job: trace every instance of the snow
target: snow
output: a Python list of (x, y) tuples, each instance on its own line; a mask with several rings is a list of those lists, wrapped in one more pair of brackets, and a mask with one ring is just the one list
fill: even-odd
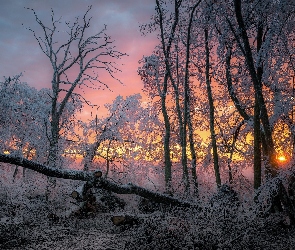
[[(143, 213), (138, 209), (139, 199), (136, 195), (119, 195), (128, 203), (124, 210), (118, 208), (113, 212), (101, 212), (80, 218), (72, 215), (77, 206), (73, 204), (73, 200), (69, 195), (70, 191), (78, 188), (81, 184), (74, 181), (65, 180), (59, 180), (55, 189), (48, 202), (38, 194), (41, 190), (33, 189), (32, 184), (21, 184), (20, 180), (13, 183), (2, 183), (1, 193), (7, 191), (0, 205), (0, 249), (7, 249), (114, 249), (195, 249), (205, 249), (210, 248), (225, 249), (253, 249), (252, 247), (265, 249), (269, 248), (274, 249), (290, 249), (295, 244), (294, 233), (294, 228), (288, 226), (288, 220), (282, 221), (285, 216), (278, 214), (271, 214), (265, 217), (258, 216), (257, 208), (252, 198), (248, 199), (239, 198), (241, 204), (233, 205), (232, 200), (231, 190), (225, 187), (217, 194), (211, 196), (212, 200), (201, 199), (199, 202), (201, 209), (196, 210), (192, 209), (177, 208), (173, 209), (166, 207), (159, 206), (155, 212)], [(115, 215), (127, 215), (138, 218), (139, 224), (132, 226), (114, 226), (111, 221), (111, 217)], [(262, 193), (267, 196), (270, 190), (265, 185), (265, 190), (262, 189)], [(57, 219), (48, 215), (55, 214)], [(238, 197), (233, 197), (235, 203)], [(10, 189), (12, 184), (15, 189)], [(269, 183), (272, 189), (273, 183)], [(129, 182), (126, 187), (130, 186)]]

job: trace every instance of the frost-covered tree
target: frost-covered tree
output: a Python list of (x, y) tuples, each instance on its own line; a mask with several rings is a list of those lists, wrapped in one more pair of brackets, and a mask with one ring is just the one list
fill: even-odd
[[(278, 169), (276, 157), (277, 156), (276, 147), (273, 137), (275, 124), (283, 120), (290, 124), (290, 120), (293, 106), (291, 76), (293, 59), (290, 55), (290, 49), (289, 44), (294, 35), (290, 29), (293, 24), (293, 5), (284, 1), (280, 2), (268, 1), (263, 2), (255, 1), (251, 2), (239, 1), (233, 1), (231, 5), (221, 2), (219, 7), (212, 3), (212, 9), (216, 10), (216, 22), (215, 27), (218, 33), (219, 41), (219, 56), (223, 56), (226, 67), (227, 83), (230, 96), (236, 108), (243, 119), (253, 124), (254, 130), (254, 158), (255, 188), (259, 187), (261, 180), (261, 145), (263, 155), (266, 157), (265, 166), (271, 175), (275, 176)], [(225, 5), (231, 7), (225, 9)]]
[(44, 157), (48, 148), (46, 144), (46, 138), (45, 127), (48, 120), (48, 115), (50, 108), (49, 89), (44, 89), (38, 90), (29, 86), (29, 85), (20, 81), (21, 74), (17, 76), (5, 78), (5, 81), (0, 83), (0, 89), (1, 95), (0, 99), (1, 107), (1, 151), (6, 151), (12, 154), (24, 156), (33, 159), (37, 159), (44, 163)]
[[(143, 64), (139, 71), (145, 86), (144, 90), (148, 92), (152, 97), (159, 96), (161, 101), (161, 110), (164, 118), (165, 130), (164, 148), (165, 156), (166, 181), (168, 181), (172, 172), (170, 167), (167, 164), (168, 150), (170, 151), (169, 155), (173, 154), (172, 151), (172, 138), (178, 138), (177, 144), (181, 147), (182, 182), (187, 194), (189, 193), (190, 185), (189, 181), (188, 154), (188, 148), (187, 144), (189, 138), (190, 151), (192, 159), (192, 172), (194, 184), (194, 190), (197, 195), (198, 188), (196, 174), (196, 156), (194, 144), (193, 131), (191, 115), (189, 78), (190, 74), (189, 70), (190, 64), (190, 48), (191, 40), (190, 36), (193, 17), (200, 1), (190, 4), (186, 1), (180, 1), (156, 1), (156, 13), (152, 18), (151, 23), (140, 27), (144, 31), (156, 31), (159, 40), (159, 44), (155, 49), (154, 54), (150, 56), (146, 56), (142, 62)], [(189, 14), (189, 22), (186, 18), (187, 10)], [(169, 146), (165, 146), (169, 135)], [(171, 108), (173, 101), (175, 106)], [(177, 133), (174, 128), (178, 129)]]
[[(14, 155), (25, 157), (25, 158), (35, 160), (42, 163), (46, 163), (48, 158), (49, 144), (47, 139), (50, 120), (50, 107), (51, 109), (50, 89), (45, 89), (38, 90), (21, 81), (21, 75), (5, 78), (4, 82), (0, 82), (0, 90), (1, 122), (0, 126), (1, 134), (0, 138), (1, 142), (1, 151)], [(64, 125), (60, 140), (61, 148), (60, 146), (61, 154), (64, 149), (67, 137), (73, 136), (71, 126), (73, 126), (74, 113), (76, 112), (77, 106), (70, 102), (66, 107), (61, 117), (61, 120)], [(76, 103), (80, 106), (79, 102)]]
[(119, 155), (123, 154), (125, 150), (121, 148), (126, 142), (131, 150), (137, 138), (140, 133), (139, 128), (139, 123), (144, 117), (144, 109), (141, 105), (140, 101), (141, 97), (138, 93), (134, 95), (128, 96), (125, 99), (121, 96), (117, 96), (112, 104), (105, 104), (108, 114), (106, 118), (98, 118), (97, 116), (88, 123), (84, 128), (85, 145), (82, 147), (86, 148), (81, 150), (85, 152), (84, 163), (84, 171), (90, 169), (95, 156), (106, 157), (107, 164), (110, 156), (110, 151), (114, 152), (113, 157), (115, 157), (116, 146), (120, 152)]
[[(90, 6), (82, 18), (77, 17), (74, 21), (62, 23), (60, 18), (56, 18), (52, 9), (50, 25), (46, 25), (38, 16), (36, 12), (32, 10), (35, 16), (35, 19), (41, 28), (40, 35), (38, 31), (30, 29), (37, 41), (42, 52), (47, 56), (53, 71), (51, 82), (51, 91), (50, 96), (51, 100), (50, 121), (50, 126), (48, 132), (48, 137), (50, 145), (49, 149), (48, 162), (49, 166), (56, 166), (59, 153), (59, 140), (63, 127), (62, 116), (68, 103), (72, 100), (78, 99), (83, 102), (87, 102), (76, 90), (78, 88), (87, 87), (98, 88), (102, 85), (108, 86), (99, 80), (99, 70), (105, 70), (115, 79), (114, 73), (117, 71), (113, 59), (119, 59), (124, 54), (116, 50), (112, 40), (106, 33), (106, 27), (94, 35), (87, 36), (90, 25), (91, 17), (89, 17)], [(59, 36), (59, 29), (66, 29), (65, 37)]]

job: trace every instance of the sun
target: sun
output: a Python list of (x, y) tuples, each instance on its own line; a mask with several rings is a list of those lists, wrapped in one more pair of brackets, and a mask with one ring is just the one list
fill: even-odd
[(281, 155), (277, 157), (277, 160), (282, 163), (287, 161), (287, 160), (286, 156), (282, 155)]

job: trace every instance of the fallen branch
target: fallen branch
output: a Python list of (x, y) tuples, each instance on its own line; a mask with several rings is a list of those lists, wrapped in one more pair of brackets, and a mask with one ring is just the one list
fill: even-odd
[(98, 180), (98, 182), (94, 185), (97, 187), (103, 188), (118, 194), (135, 194), (145, 198), (150, 199), (156, 202), (160, 203), (169, 204), (174, 206), (189, 207), (198, 207), (197, 204), (192, 203), (187, 201), (181, 200), (178, 199), (165, 194), (161, 194), (130, 183), (121, 185), (119, 185), (106, 179), (102, 178)]
[(84, 181), (88, 181), (93, 182), (93, 180), (102, 176), (102, 172), (99, 170), (92, 172), (76, 170), (69, 170), (49, 167), (32, 161), (26, 159), (21, 157), (11, 155), (1, 154), (0, 155), (0, 162), (7, 163), (23, 167), (40, 173), (47, 176), (65, 179), (79, 180)]
[[(122, 185), (117, 184), (106, 179), (102, 177), (102, 172), (98, 170), (94, 172), (74, 170), (62, 169), (54, 168), (43, 165), (29, 160), (24, 158), (11, 155), (0, 154), (0, 162), (12, 164), (33, 170), (47, 176), (65, 179), (79, 180), (87, 182), (89, 186), (88, 188), (92, 186), (98, 188), (102, 188), (115, 193), (120, 194), (135, 194), (148, 199), (155, 201), (155, 202), (167, 204), (175, 206), (188, 207), (193, 207), (198, 208), (199, 206), (197, 204), (175, 198), (165, 194), (161, 194), (130, 183)], [(72, 194), (73, 199), (74, 198), (79, 196), (79, 192)]]
[(86, 199), (86, 197), (85, 197), (90, 190), (93, 186), (93, 183), (88, 181), (86, 182), (71, 193), (71, 197), (79, 202), (80, 201), (85, 201)]

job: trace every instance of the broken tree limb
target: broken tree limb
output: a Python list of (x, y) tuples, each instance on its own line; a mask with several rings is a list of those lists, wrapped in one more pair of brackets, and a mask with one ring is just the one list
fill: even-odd
[(190, 202), (178, 199), (165, 194), (161, 194), (130, 183), (121, 185), (119, 185), (106, 179), (102, 178), (98, 180), (96, 184), (95, 182), (95, 186), (98, 187), (103, 188), (118, 194), (135, 194), (145, 198), (150, 199), (156, 202), (160, 203), (169, 204), (174, 206), (189, 207), (193, 207), (197, 208), (198, 206), (197, 204)]
[(24, 167), (40, 173), (47, 176), (65, 179), (79, 180), (84, 181), (89, 181), (93, 182), (95, 178), (98, 178), (102, 176), (102, 172), (99, 170), (92, 172), (76, 170), (69, 170), (49, 167), (26, 159), (21, 157), (11, 155), (1, 154), (0, 155), (0, 162), (7, 163), (15, 165)]
[(71, 197), (76, 200), (78, 201), (82, 200), (82, 192), (79, 192), (79, 190), (75, 190), (71, 193)]
[[(102, 188), (115, 193), (120, 194), (135, 194), (140, 196), (154, 201), (160, 203), (164, 203), (168, 205), (178, 206), (183, 207), (190, 207), (199, 208), (198, 204), (178, 199), (165, 194), (157, 193), (139, 186), (137, 186), (131, 183), (120, 185), (110, 181), (102, 177), (102, 173), (100, 170), (93, 172), (74, 170), (53, 168), (34, 162), (24, 158), (11, 155), (0, 154), (0, 162), (7, 163), (15, 165), (24, 167), (40, 173), (47, 176), (59, 178), (86, 181), (88, 184), (98, 188)], [(75, 192), (74, 196), (78, 194)]]
[(77, 200), (78, 201), (85, 201), (86, 199), (87, 192), (88, 194), (90, 190), (93, 186), (93, 182), (88, 181), (86, 182), (77, 188), (71, 193), (71, 197)]

